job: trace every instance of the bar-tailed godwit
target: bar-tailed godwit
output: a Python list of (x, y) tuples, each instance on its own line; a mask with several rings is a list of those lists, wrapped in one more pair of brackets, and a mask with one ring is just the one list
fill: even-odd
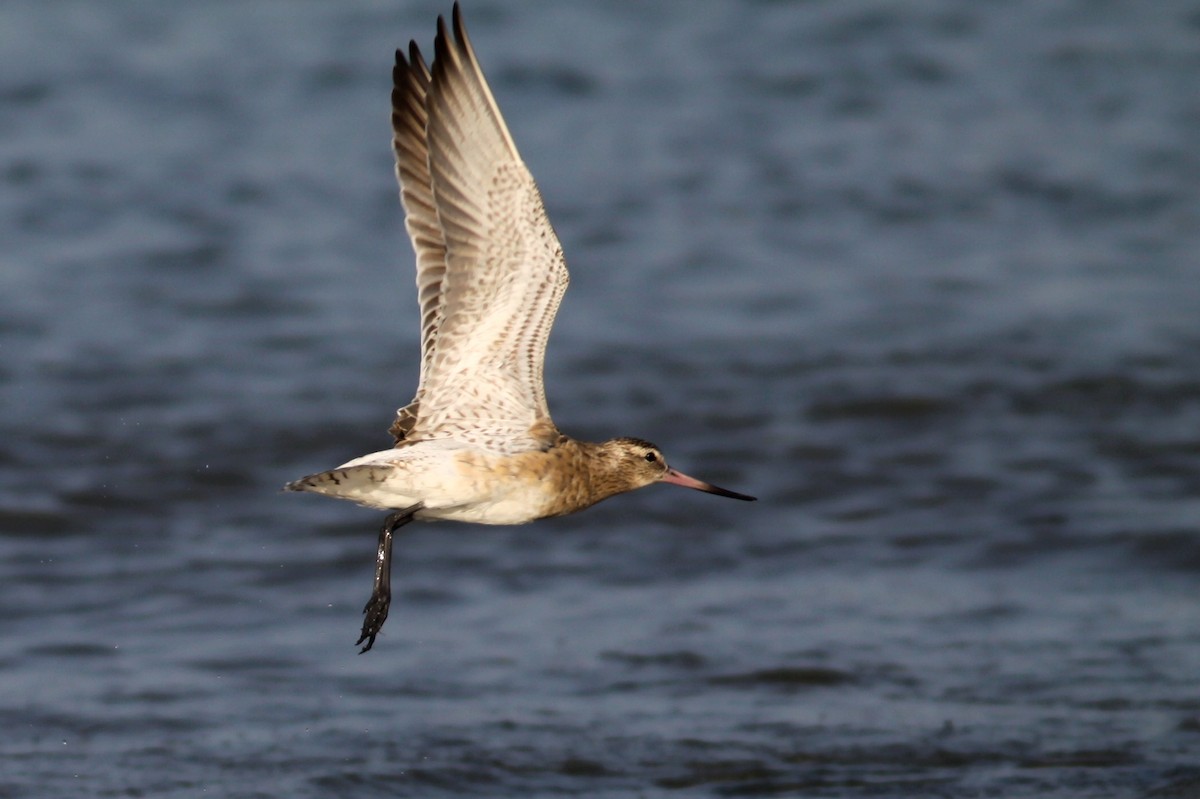
[(406, 226), (414, 246), (422, 331), (419, 387), (412, 401), (399, 410), (390, 430), (395, 446), (286, 484), (286, 490), (313, 492), (391, 511), (379, 534), (373, 590), (357, 644), (369, 651), (389, 612), (392, 535), (411, 520), (451, 520), (490, 524), (516, 524), (576, 512), (617, 494), (662, 481), (744, 501), (755, 498), (700, 481), (670, 468), (655, 444), (628, 436), (599, 443), (580, 442), (559, 432), (550, 417), (543, 385), (544, 352), (551, 326), (569, 279), (562, 248), (544, 210), (537, 184), (521, 159), (477, 61), (456, 2), (450, 32), (440, 16), (431, 70), (413, 41), (407, 57), (397, 49), (392, 92), (393, 146)]

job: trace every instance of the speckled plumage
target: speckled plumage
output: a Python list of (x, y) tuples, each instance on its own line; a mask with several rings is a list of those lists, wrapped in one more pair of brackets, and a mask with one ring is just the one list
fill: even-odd
[(427, 69), (414, 42), (407, 62), (399, 51), (393, 75), (393, 146), (408, 230), (417, 254), (417, 283), (422, 322), (422, 360), (419, 386), (412, 403), (400, 409), (391, 430), (399, 446), (410, 440), (451, 437), (503, 453), (519, 452), (554, 441), (557, 435), (550, 418), (542, 381), (544, 354), (551, 325), (569, 281), (561, 246), (546, 215), (536, 183), (521, 159), (486, 82), (456, 10), (453, 39), (440, 19), (432, 73)]
[[(287, 488), (338, 497), (379, 509), (397, 509), (421, 505), (414, 515), (416, 519), (464, 521), (493, 524), (518, 524), (541, 518), (564, 515), (589, 506), (606, 498), (659, 481), (668, 470), (655, 445), (637, 439), (623, 438), (600, 443), (582, 442), (562, 435), (553, 446), (500, 457), (495, 454), (453, 439), (438, 439), (362, 456), (334, 469), (294, 481)], [(651, 452), (656, 457), (651, 462), (645, 458)]]
[(356, 458), (336, 468), (288, 483), (285, 489), (323, 494), (394, 512), (381, 529), (374, 590), (360, 639), (369, 649), (386, 616), (390, 597), (390, 556), (392, 531), (413, 519), (468, 521), (489, 524), (516, 524), (577, 511), (616, 494), (661, 481), (741, 499), (752, 499), (670, 470), (655, 446), (639, 439), (617, 438), (599, 444), (577, 441), (559, 433), (550, 416), (544, 391), (543, 368), (547, 338), (569, 280), (562, 248), (547, 217), (536, 183), (521, 159), (477, 61), (455, 3), (452, 34), (439, 16), (433, 67), (428, 69), (414, 41), (407, 56), (397, 50), (392, 93), (393, 146), (407, 228), (416, 254), (416, 279), (421, 318), (421, 364), (418, 388), (411, 402), (399, 409), (390, 429), (395, 447)]

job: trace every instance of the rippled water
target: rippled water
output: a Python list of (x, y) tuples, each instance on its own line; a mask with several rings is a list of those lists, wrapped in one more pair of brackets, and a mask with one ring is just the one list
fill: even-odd
[(1200, 793), (1200, 321), (1200, 10), (1194, 2), (954, 2), (466, 3), (473, 40), (567, 249), (574, 279), (549, 349), (548, 389), (559, 426), (584, 439), (626, 433), (656, 440), (680, 469), (761, 497), (754, 506), (663, 487), (612, 500), (582, 515), (516, 528), (418, 525), (399, 540), (393, 615), (371, 654), (354, 654), (380, 515), (339, 503), (277, 493), (282, 482), (386, 445), (389, 416), (415, 386), (417, 323), (409, 253), (391, 175), (387, 107), (391, 50), (414, 36), (428, 47), (439, 3), (12, 3), (0, 9), (0, 532), (0, 796), (816, 796), (1191, 797)]

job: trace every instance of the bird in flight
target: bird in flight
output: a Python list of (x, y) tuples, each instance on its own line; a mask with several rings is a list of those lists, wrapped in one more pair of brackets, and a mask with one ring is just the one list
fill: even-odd
[(427, 66), (416, 43), (396, 52), (391, 101), (395, 166), (408, 231), (414, 247), (421, 328), (420, 382), (411, 402), (399, 409), (389, 431), (395, 446), (286, 484), (285, 489), (327, 495), (389, 512), (379, 533), (372, 595), (364, 608), (360, 653), (371, 649), (389, 611), (392, 541), (397, 530), (412, 520), (449, 520), (508, 526), (576, 512), (614, 495), (661, 482), (741, 500), (755, 499), (687, 476), (668, 466), (658, 446), (637, 438), (621, 437), (598, 443), (582, 442), (560, 433), (550, 417), (543, 382), (544, 353), (551, 326), (569, 281), (561, 245), (546, 215), (537, 185), (521, 158), (483, 74), (455, 2), (450, 29), (439, 16), (432, 67)]

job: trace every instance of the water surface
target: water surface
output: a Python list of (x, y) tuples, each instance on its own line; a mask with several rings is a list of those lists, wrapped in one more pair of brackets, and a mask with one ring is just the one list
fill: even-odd
[(631, 434), (657, 441), (677, 468), (761, 497), (755, 506), (658, 486), (581, 514), (519, 528), (419, 525), (400, 539), (392, 617), (370, 655), (354, 654), (380, 514), (277, 490), (286, 481), (386, 445), (389, 417), (416, 386), (417, 322), (410, 257), (391, 172), (387, 122), (391, 51), (416, 36), (428, 49), (441, 3), (14, 3), (0, 8), (0, 408), (0, 796), (485, 796), (1188, 797), (1200, 790), (1200, 536), (1200, 279), (1200, 14), (1193, 3), (711, 2), (466, 4), (474, 42), (567, 251), (573, 282), (549, 348), (548, 391), (558, 425), (582, 439)]

